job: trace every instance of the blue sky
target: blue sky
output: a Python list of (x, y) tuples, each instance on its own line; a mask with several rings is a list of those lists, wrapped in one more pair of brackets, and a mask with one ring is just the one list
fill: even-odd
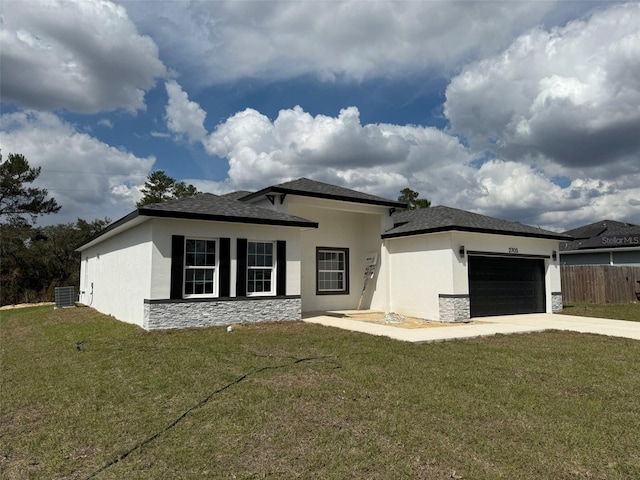
[(256, 189), (303, 176), (392, 198), (407, 185), (436, 203), (561, 231), (607, 218), (640, 224), (640, 4), (636, 2), (418, 2), (249, 2), (110, 1), (6, 0), (0, 4), (2, 29), (0, 146), (3, 154), (23, 153), (32, 165), (43, 167), (39, 185), (47, 188), (63, 207), (60, 213), (39, 220), (41, 224), (107, 217), (115, 220), (133, 210), (147, 175), (157, 169), (212, 193)]

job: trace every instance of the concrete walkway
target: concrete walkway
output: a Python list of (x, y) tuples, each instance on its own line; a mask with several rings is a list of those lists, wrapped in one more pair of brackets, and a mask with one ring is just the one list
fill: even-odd
[(564, 330), (585, 333), (599, 334), (640, 340), (640, 322), (625, 321), (572, 316), (559, 314), (527, 314), (480, 318), (478, 324), (446, 324), (440, 327), (408, 329), (386, 325), (324, 315), (320, 315), (304, 318), (305, 322), (312, 323), (380, 336), (384, 336), (398, 340), (418, 343), (471, 338), (501, 334), (539, 332), (546, 330)]

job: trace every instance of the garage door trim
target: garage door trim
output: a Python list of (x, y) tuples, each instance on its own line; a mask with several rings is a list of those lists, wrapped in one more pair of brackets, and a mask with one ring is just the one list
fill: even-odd
[(475, 256), (498, 257), (518, 258), (541, 259), (549, 259), (552, 257), (549, 255), (527, 254), (512, 254), (501, 252), (494, 252), (474, 251), (470, 250), (466, 252), (468, 256)]

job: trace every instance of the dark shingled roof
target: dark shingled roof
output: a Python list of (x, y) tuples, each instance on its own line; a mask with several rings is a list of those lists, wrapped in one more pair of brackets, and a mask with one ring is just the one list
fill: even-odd
[(139, 215), (161, 217), (213, 220), (245, 223), (310, 227), (316, 227), (317, 223), (303, 218), (275, 211), (208, 193), (204, 193), (193, 196), (177, 199), (145, 206), (138, 209)]
[(384, 234), (381, 238), (391, 238), (446, 231), (461, 231), (520, 236), (564, 240), (570, 239), (567, 235), (529, 226), (516, 222), (507, 221), (445, 206), (436, 206), (422, 209), (411, 210), (395, 213), (393, 217), (395, 226)]
[(328, 199), (375, 205), (385, 206), (393, 208), (402, 208), (406, 206), (405, 204), (395, 201), (345, 188), (312, 180), (305, 178), (295, 180), (268, 187), (252, 194), (242, 199), (242, 201), (248, 201), (270, 193), (280, 193)]
[(254, 192), (242, 190), (237, 190), (239, 191), (236, 191), (221, 195), (223, 197), (229, 199), (236, 200), (240, 200), (245, 197), (252, 194)]
[(109, 232), (140, 216), (152, 217), (220, 221), (239, 223), (317, 228), (319, 223), (299, 217), (279, 212), (208, 193), (201, 193), (194, 196), (160, 202), (142, 207), (111, 224), (85, 243), (89, 243)]
[(564, 252), (597, 248), (619, 248), (633, 246), (640, 247), (640, 226), (633, 224), (610, 220), (604, 220), (583, 226), (570, 230), (564, 233), (571, 236), (575, 240), (560, 244), (560, 250)]

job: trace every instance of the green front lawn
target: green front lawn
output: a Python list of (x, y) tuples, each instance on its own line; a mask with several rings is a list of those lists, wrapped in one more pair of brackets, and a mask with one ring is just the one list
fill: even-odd
[(472, 340), (417, 345), (298, 322), (240, 326), (230, 333), (223, 328), (148, 333), (85, 308), (54, 310), (50, 306), (1, 312), (0, 477), (7, 479), (238, 478), (471, 479), (640, 479), (640, 341), (562, 332), (500, 336)]
[(627, 304), (575, 304), (565, 305), (561, 313), (571, 315), (613, 319), (635, 321), (640, 321), (640, 303), (629, 303)]

